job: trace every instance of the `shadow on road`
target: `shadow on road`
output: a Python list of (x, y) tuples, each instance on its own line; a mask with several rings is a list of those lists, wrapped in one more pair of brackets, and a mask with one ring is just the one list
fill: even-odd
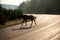
[(14, 30), (20, 30), (27, 29), (31, 29), (31, 27), (24, 27), (16, 29), (11, 29)]

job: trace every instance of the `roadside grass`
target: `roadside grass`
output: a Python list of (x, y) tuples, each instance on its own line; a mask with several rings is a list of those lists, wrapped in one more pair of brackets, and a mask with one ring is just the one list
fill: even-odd
[(20, 24), (22, 21), (22, 19), (16, 19), (18, 20), (9, 21), (4, 24), (5, 25), (0, 25), (0, 29), (13, 26), (14, 25)]

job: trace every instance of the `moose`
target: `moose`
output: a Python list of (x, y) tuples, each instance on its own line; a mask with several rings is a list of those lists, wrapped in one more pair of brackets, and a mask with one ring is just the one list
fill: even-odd
[(23, 20), (21, 24), (21, 29), (23, 25), (23, 23), (26, 23), (25, 26), (27, 26), (27, 23), (29, 21), (31, 21), (30, 29), (32, 26), (34, 20), (35, 25), (36, 23), (36, 19), (35, 21), (36, 17), (32, 15), (22, 15), (20, 16)]

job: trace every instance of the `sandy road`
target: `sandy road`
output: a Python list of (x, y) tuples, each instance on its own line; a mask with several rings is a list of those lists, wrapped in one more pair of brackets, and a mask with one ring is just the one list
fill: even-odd
[[(27, 26), (23, 26), (23, 27), (27, 27), (28, 29), (18, 29), (22, 26), (20, 26), (21, 24), (16, 25), (11, 27), (3, 28), (5, 29), (0, 29), (0, 40), (60, 40), (60, 15), (53, 15), (39, 14), (30, 14), (36, 16), (37, 18), (36, 19), (37, 25), (33, 24), (32, 28), (28, 28), (29, 27), (31, 22), (30, 23), (29, 21)], [(28, 13), (28, 15), (29, 15), (29, 14)]]

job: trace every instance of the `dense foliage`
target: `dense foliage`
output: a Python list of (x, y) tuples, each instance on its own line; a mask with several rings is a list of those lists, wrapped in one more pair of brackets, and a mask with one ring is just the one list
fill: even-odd
[(13, 10), (9, 9), (9, 10), (6, 9), (1, 7), (1, 4), (0, 6), (0, 23), (2, 26), (5, 22), (13, 20), (20, 18), (20, 14), (21, 16), (23, 14), (21, 10), (16, 10), (18, 9)]

